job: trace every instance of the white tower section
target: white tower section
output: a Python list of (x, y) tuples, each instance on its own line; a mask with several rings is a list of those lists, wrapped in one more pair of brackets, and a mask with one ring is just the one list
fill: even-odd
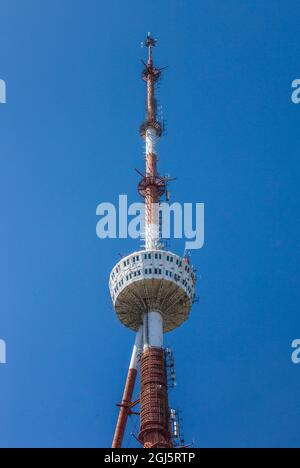
[[(156, 201), (151, 199), (152, 204), (151, 209), (146, 211), (148, 214), (145, 225), (145, 244), (146, 250), (155, 250), (159, 248), (160, 241), (159, 238), (160, 233), (159, 226), (159, 203)], [(148, 127), (145, 132), (146, 154), (146, 169), (147, 173), (151, 178), (156, 172), (156, 147), (158, 139), (156, 130), (152, 127)], [(146, 204), (150, 202), (146, 200)]]
[(156, 156), (156, 150), (157, 138), (156, 131), (154, 128), (150, 127), (148, 127), (146, 131), (146, 155), (149, 154), (155, 154)]

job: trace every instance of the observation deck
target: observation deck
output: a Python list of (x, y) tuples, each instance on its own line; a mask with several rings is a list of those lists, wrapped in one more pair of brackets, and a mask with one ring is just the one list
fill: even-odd
[(163, 331), (168, 332), (180, 326), (188, 317), (195, 295), (196, 274), (191, 265), (184, 259), (169, 251), (157, 250), (143, 250), (131, 254), (121, 259), (111, 272), (109, 283), (110, 291), (114, 307), (121, 322), (130, 329), (137, 331), (142, 323), (144, 312), (157, 311), (161, 313), (163, 320)]

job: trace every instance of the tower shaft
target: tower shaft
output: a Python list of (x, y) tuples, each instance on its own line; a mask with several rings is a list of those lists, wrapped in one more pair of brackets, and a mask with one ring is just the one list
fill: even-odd
[(164, 350), (162, 348), (150, 347), (143, 352), (141, 363), (141, 367), (140, 371), (141, 377), (141, 387), (140, 400), (141, 404), (140, 417), (140, 432), (139, 437), (145, 448), (167, 448), (172, 446), (171, 441), (169, 427), (169, 416), (168, 393), (166, 367)]
[[(140, 430), (139, 439), (143, 444), (145, 448), (155, 447), (160, 448), (167, 448), (172, 446), (169, 428), (169, 417), (168, 394), (165, 354), (163, 348), (163, 319), (160, 311), (149, 311), (143, 315), (143, 334), (144, 348), (141, 360), (140, 375), (141, 384), (140, 401)], [(165, 189), (161, 185), (162, 180), (157, 173), (157, 166), (156, 143), (161, 133), (160, 123), (156, 121), (156, 105), (154, 92), (155, 82), (160, 77), (160, 70), (154, 67), (152, 57), (152, 48), (156, 43), (148, 34), (147, 43), (149, 53), (147, 66), (142, 76), (147, 83), (147, 121), (143, 124), (146, 147), (146, 179), (147, 183), (145, 189), (145, 230), (146, 250), (157, 250), (159, 246), (159, 202), (161, 193)]]
[(167, 448), (172, 446), (169, 428), (169, 416), (168, 393), (165, 354), (163, 348), (163, 320), (160, 311), (150, 311), (143, 316), (143, 342), (144, 344), (140, 367), (141, 392), (140, 393), (140, 431), (139, 438), (145, 448)]

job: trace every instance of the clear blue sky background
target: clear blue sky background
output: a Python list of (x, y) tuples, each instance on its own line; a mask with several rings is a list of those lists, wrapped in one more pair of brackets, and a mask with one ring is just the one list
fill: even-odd
[[(165, 339), (175, 350), (178, 386), (171, 396), (172, 404), (182, 408), (186, 442), (194, 440), (197, 447), (300, 446), (299, 411), (300, 366), (291, 364), (291, 340), (300, 337), (299, 302), (299, 202), (300, 188), (299, 135), (300, 107), (291, 103), (291, 81), (300, 77), (299, 44), (299, 1), (217, 0), (174, 1), (26, 0), (0, 0), (0, 77), (7, 81), (7, 105), (0, 105), (0, 187), (1, 191), (0, 338), (6, 339), (8, 364), (0, 367), (0, 446), (37, 447), (110, 446), (117, 415), (115, 404), (121, 397), (134, 335), (120, 324), (112, 310), (107, 279), (120, 253), (127, 254), (139, 245), (133, 240), (99, 240), (95, 233), (97, 204), (103, 201), (117, 202), (119, 192), (128, 194), (130, 201), (137, 201), (135, 167), (143, 168), (143, 146), (137, 131), (144, 114), (144, 87), (140, 79), (141, 41), (149, 30), (161, 40), (155, 54), (159, 66), (169, 65), (159, 95), (168, 124), (168, 135), (160, 142), (160, 170), (178, 178), (172, 185), (172, 201), (206, 203), (205, 247), (192, 255), (200, 278), (198, 286), (199, 303), (195, 305), (189, 322)], [(172, 244), (181, 253), (184, 245)]]

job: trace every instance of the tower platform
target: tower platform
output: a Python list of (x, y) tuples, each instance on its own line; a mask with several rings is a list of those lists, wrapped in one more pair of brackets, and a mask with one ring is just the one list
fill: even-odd
[(142, 323), (144, 313), (155, 310), (159, 311), (163, 319), (163, 331), (168, 332), (178, 327), (188, 318), (195, 294), (196, 275), (192, 267), (182, 258), (169, 251), (158, 250), (148, 251), (143, 250), (131, 254), (120, 261), (111, 272), (109, 284), (112, 300), (117, 314), (121, 322), (130, 329), (137, 331)]

